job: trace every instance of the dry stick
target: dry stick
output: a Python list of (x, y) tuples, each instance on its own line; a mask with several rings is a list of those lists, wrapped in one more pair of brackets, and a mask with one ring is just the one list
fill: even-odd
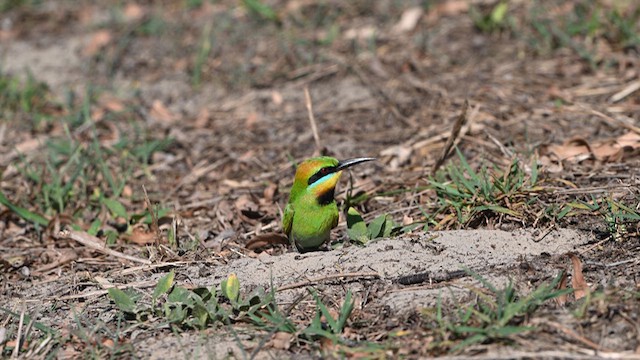
[(109, 288), (116, 288), (120, 289), (125, 288), (131, 288), (138, 289), (154, 287), (157, 285), (157, 282), (152, 280), (147, 280), (143, 281), (126, 284), (114, 285), (100, 285), (105, 289), (101, 290), (96, 290), (88, 292), (71, 295), (64, 296), (56, 298), (56, 300), (61, 301), (72, 300), (81, 298), (85, 299), (96, 296), (101, 296), (107, 294)]
[(379, 274), (375, 272), (354, 272), (356, 273), (351, 273), (333, 274), (307, 280), (307, 281), (300, 282), (282, 286), (277, 289), (276, 292), (293, 289), (310, 285), (321, 281), (334, 279), (341, 278), (348, 278), (369, 277), (382, 278)]
[(108, 255), (123, 259), (130, 261), (150, 265), (151, 261), (124, 254), (120, 252), (110, 249), (104, 246), (98, 238), (87, 233), (70, 230), (64, 230), (58, 233), (58, 237), (73, 240), (92, 249), (102, 253)]
[(153, 270), (157, 268), (166, 267), (175, 267), (192, 264), (199, 263), (206, 263), (201, 261), (175, 261), (173, 262), (166, 262), (158, 263), (150, 265), (137, 266), (128, 268), (121, 270), (115, 270), (114, 273), (121, 276), (137, 273), (144, 270), (149, 271)]
[(640, 80), (636, 80), (628, 84), (627, 86), (617, 93), (611, 96), (609, 100), (610, 102), (615, 103), (620, 101), (627, 97), (633, 93), (638, 90), (640, 90)]
[(415, 274), (401, 276), (393, 281), (402, 285), (412, 285), (421, 283), (426, 282), (435, 283), (439, 283), (449, 281), (456, 279), (462, 278), (470, 275), (467, 271), (463, 270), (453, 270), (455, 271), (435, 272), (426, 272)]
[(610, 125), (614, 127), (619, 126), (636, 133), (640, 135), (640, 128), (621, 120), (613, 118), (599, 111), (589, 108), (583, 104), (576, 104), (581, 108), (601, 118)]
[(453, 145), (456, 139), (459, 135), (461, 128), (467, 123), (468, 119), (467, 112), (468, 114), (469, 104), (468, 100), (465, 101), (462, 112), (455, 122), (450, 136), (447, 141), (439, 158), (434, 165), (432, 169), (432, 175), (434, 175), (444, 162), (448, 156)]
[(611, 350), (606, 348), (602, 347), (589, 339), (579, 334), (573, 330), (564, 326), (561, 324), (553, 321), (545, 320), (534, 320), (533, 323), (547, 325), (559, 331), (581, 343), (586, 346), (595, 350), (600, 351), (611, 352)]
[(142, 186), (145, 198), (145, 200), (147, 207), (152, 219), (152, 231), (154, 232), (155, 236), (154, 235), (155, 241), (156, 249), (160, 249), (160, 233), (158, 224), (158, 220), (147, 193), (146, 188), (143, 183), (143, 185)]
[(311, 126), (316, 147), (316, 150), (319, 154), (321, 150), (320, 138), (319, 137), (312, 106), (312, 103), (308, 87), (306, 86), (304, 87), (305, 101), (305, 105), (307, 109), (309, 119)]
[(34, 270), (34, 273), (43, 274), (50, 271), (55, 269), (67, 263), (75, 260), (78, 258), (78, 254), (74, 251), (67, 251), (62, 253), (62, 255), (55, 262), (41, 266), (40, 268)]
[(16, 342), (14, 350), (12, 356), (12, 358), (17, 358), (17, 357), (22, 346), (22, 340), (21, 342), (25, 313), (26, 309), (23, 309), (20, 315), (18, 329), (16, 337)]

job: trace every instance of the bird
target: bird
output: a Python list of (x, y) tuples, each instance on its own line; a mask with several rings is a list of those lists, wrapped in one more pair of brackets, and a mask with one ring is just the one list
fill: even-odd
[(290, 192), (289, 199), (283, 214), (282, 227), (290, 242), (300, 252), (314, 251), (318, 249), (329, 240), (331, 229), (337, 226), (339, 215), (338, 208), (334, 198), (335, 188), (341, 176), (343, 170), (355, 165), (374, 160), (376, 158), (366, 157), (355, 158), (340, 161), (332, 157), (322, 156), (308, 159), (301, 162), (296, 169), (295, 178)]

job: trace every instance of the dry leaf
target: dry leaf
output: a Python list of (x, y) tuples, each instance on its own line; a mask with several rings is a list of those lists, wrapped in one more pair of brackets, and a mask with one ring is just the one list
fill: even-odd
[(122, 196), (126, 198), (131, 198), (133, 194), (133, 191), (131, 187), (132, 186), (126, 185), (125, 184), (122, 190)]
[(402, 14), (400, 19), (398, 23), (392, 28), (392, 32), (398, 34), (408, 32), (414, 30), (418, 22), (424, 13), (423, 7), (417, 7), (417, 6), (405, 10)]
[[(554, 299), (557, 304), (561, 306), (563, 306), (567, 303), (568, 299), (568, 294), (562, 294)], [(563, 290), (567, 288), (567, 274), (565, 271), (562, 275), (562, 278), (557, 288), (559, 290)]]
[(375, 34), (377, 30), (374, 26), (365, 26), (361, 28), (353, 28), (349, 29), (344, 32), (344, 38), (347, 40), (355, 40), (353, 39), (362, 40), (367, 40), (372, 38)]
[(276, 183), (270, 183), (265, 189), (263, 193), (264, 199), (266, 202), (271, 203), (273, 200), (278, 187)]
[(169, 123), (173, 122), (178, 118), (159, 100), (155, 100), (152, 105), (151, 112), (150, 110), (150, 115), (160, 122)]
[(269, 344), (275, 349), (288, 350), (290, 347), (293, 337), (294, 336), (290, 333), (284, 332), (276, 332), (273, 336)]
[(588, 285), (584, 278), (582, 270), (582, 265), (580, 259), (574, 254), (569, 254), (572, 263), (573, 271), (572, 282), (572, 286), (574, 290), (575, 299), (578, 300), (585, 296), (587, 291), (589, 291)]
[(439, 4), (432, 8), (429, 12), (427, 18), (428, 22), (435, 22), (440, 18), (444, 16), (454, 16), (463, 13), (467, 12), (469, 8), (469, 0), (452, 0), (450, 1), (446, 1)]
[(549, 152), (555, 155), (559, 161), (563, 161), (567, 160), (572, 161), (579, 162), (591, 157), (591, 148), (586, 140), (582, 138), (576, 137), (566, 141), (561, 145), (552, 145), (548, 147)]
[(398, 170), (401, 166), (405, 164), (410, 160), (413, 153), (413, 149), (411, 146), (401, 145), (396, 145), (383, 150), (380, 152), (380, 156), (390, 156), (392, 157), (388, 164), (389, 168), (392, 170)]
[(145, 13), (145, 11), (140, 5), (130, 2), (125, 7), (123, 11), (124, 19), (127, 21), (134, 21), (139, 19), (143, 17)]
[(105, 113), (104, 109), (97, 107), (91, 111), (90, 119), (95, 123), (100, 122), (103, 118), (105, 114)]
[(111, 112), (121, 112), (125, 110), (125, 106), (122, 101), (113, 96), (113, 95), (106, 94), (101, 96), (100, 95), (99, 101), (98, 99), (99, 104), (107, 110)]
[(245, 124), (246, 128), (251, 129), (254, 127), (256, 123), (258, 123), (261, 119), (260, 115), (256, 112), (252, 112), (248, 114), (245, 120)]
[(126, 240), (141, 245), (154, 244), (156, 236), (154, 232), (145, 230), (140, 228), (133, 228), (131, 235), (125, 236)]
[(210, 118), (210, 113), (208, 109), (206, 108), (202, 108), (199, 112), (195, 120), (194, 126), (201, 129), (207, 127), (208, 122)]
[(618, 146), (618, 144), (612, 141), (608, 141), (610, 142), (602, 143), (592, 147), (592, 151), (595, 158), (601, 161), (608, 162), (617, 162), (622, 160), (622, 156), (624, 152), (622, 148)]
[(115, 345), (114, 341), (112, 339), (106, 338), (102, 340), (102, 345), (112, 350)]
[(591, 144), (585, 139), (579, 137), (570, 139), (566, 141), (561, 145), (547, 145), (540, 148), (540, 164), (547, 167), (547, 171), (554, 172), (551, 168), (556, 164), (560, 165), (560, 169), (563, 161), (580, 162), (589, 159), (595, 159), (601, 162), (607, 162), (611, 163), (620, 162), (627, 158), (637, 155), (637, 150), (640, 149), (640, 134), (633, 132), (629, 132), (617, 138), (606, 140)]
[(89, 57), (93, 56), (110, 43), (112, 39), (112, 35), (110, 31), (106, 30), (99, 30), (91, 36), (91, 38), (88, 43), (83, 49), (82, 52), (84, 56)]
[(272, 101), (276, 106), (278, 106), (282, 105), (283, 101), (283, 96), (281, 92), (277, 91), (272, 91), (271, 95)]
[(271, 245), (277, 245), (279, 244), (284, 245), (288, 245), (289, 241), (287, 237), (283, 234), (277, 233), (265, 233), (260, 235), (255, 236), (250, 240), (246, 243), (245, 247), (249, 250), (255, 251), (261, 248)]
[(630, 147), (634, 149), (636, 149), (640, 148), (640, 134), (639, 134), (635, 132), (629, 132), (623, 135), (622, 135), (616, 139), (616, 142), (619, 146), (624, 147)]

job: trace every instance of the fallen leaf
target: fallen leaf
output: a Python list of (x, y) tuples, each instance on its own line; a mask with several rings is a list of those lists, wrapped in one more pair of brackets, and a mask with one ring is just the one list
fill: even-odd
[(100, 30), (94, 33), (91, 37), (89, 41), (82, 50), (83, 56), (90, 57), (95, 55), (110, 43), (112, 39), (112, 35), (110, 31), (105, 29), (106, 30)]
[[(568, 299), (568, 294), (562, 294), (554, 299), (557, 304), (561, 306), (563, 306), (567, 303)], [(559, 290), (565, 290), (567, 287), (567, 274), (565, 271), (562, 276), (562, 278), (557, 288)]]
[(278, 188), (277, 184), (273, 183), (270, 183), (265, 189), (263, 193), (264, 200), (269, 203), (273, 201), (276, 192)]
[(145, 230), (140, 228), (134, 228), (131, 234), (124, 237), (126, 240), (130, 241), (139, 245), (144, 245), (151, 244), (155, 243), (156, 236), (154, 232)]
[(123, 11), (124, 19), (127, 21), (134, 21), (139, 19), (143, 17), (145, 13), (145, 10), (139, 5), (132, 2), (129, 2), (125, 7)]
[(616, 142), (619, 146), (624, 147), (633, 147), (631, 148), (636, 149), (640, 148), (640, 134), (639, 134), (635, 132), (629, 132), (623, 135), (622, 135), (616, 139)]
[(151, 112), (150, 110), (150, 115), (159, 121), (166, 123), (170, 123), (174, 122), (177, 118), (160, 100), (155, 100), (152, 105)]
[(592, 151), (595, 158), (601, 161), (606, 162), (617, 162), (621, 161), (623, 156), (624, 152), (623, 148), (613, 141), (608, 142), (599, 144), (592, 147)]
[(246, 128), (251, 129), (255, 126), (255, 124), (259, 122), (261, 120), (261, 116), (256, 112), (252, 112), (248, 114), (245, 120), (245, 124)]
[(575, 299), (578, 300), (584, 297), (589, 289), (588, 285), (584, 278), (582, 270), (582, 265), (580, 260), (574, 253), (569, 254), (571, 259), (573, 270), (572, 282), (572, 286), (574, 290)]
[(98, 99), (99, 104), (107, 110), (111, 112), (121, 112), (125, 110), (125, 106), (121, 100), (109, 94), (105, 94), (101, 96), (100, 95), (99, 101)]
[(108, 338), (106, 338), (102, 340), (102, 345), (110, 349), (114, 349), (113, 348), (115, 344), (113, 340)]
[(577, 162), (579, 162), (589, 158), (593, 155), (591, 153), (591, 148), (586, 140), (582, 138), (576, 137), (566, 141), (561, 145), (553, 145), (549, 146), (549, 152), (555, 155), (559, 161), (563, 161), (567, 160)]
[(353, 39), (362, 40), (367, 40), (372, 38), (375, 34), (377, 30), (374, 26), (365, 26), (360, 28), (353, 28), (349, 29), (344, 32), (344, 38), (347, 40), (355, 40)]
[(389, 161), (388, 165), (391, 170), (398, 170), (401, 166), (405, 164), (410, 160), (413, 153), (413, 149), (411, 146), (401, 145), (396, 145), (385, 149), (380, 152), (380, 156), (390, 156), (391, 160)]
[(122, 196), (126, 198), (131, 198), (133, 194), (133, 191), (131, 187), (132, 186), (126, 185), (125, 184), (122, 190)]
[(277, 91), (272, 91), (271, 96), (272, 98), (272, 102), (277, 106), (278, 106), (282, 105), (283, 101), (283, 96), (281, 92)]
[(402, 14), (400, 20), (392, 27), (392, 32), (398, 34), (409, 32), (415, 29), (418, 22), (424, 13), (423, 8), (417, 6), (405, 10)]
[(429, 12), (427, 18), (428, 22), (434, 22), (440, 18), (444, 16), (454, 16), (463, 13), (467, 12), (469, 8), (469, 0), (452, 0), (450, 1), (446, 1), (439, 4), (432, 8)]
[(259, 235), (255, 236), (250, 240), (246, 243), (245, 247), (249, 250), (255, 251), (270, 245), (277, 245), (279, 244), (284, 245), (288, 245), (289, 241), (287, 237), (283, 234), (277, 233), (266, 233)]
[(273, 336), (270, 342), (271, 346), (276, 349), (287, 350), (289, 349), (293, 338), (293, 336), (291, 333), (283, 332), (276, 332)]
[(196, 117), (194, 125), (197, 128), (206, 128), (210, 118), (210, 113), (208, 109), (206, 108), (202, 108)]

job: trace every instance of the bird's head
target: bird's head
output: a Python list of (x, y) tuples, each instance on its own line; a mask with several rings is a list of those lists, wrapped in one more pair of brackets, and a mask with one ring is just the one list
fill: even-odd
[(341, 176), (343, 170), (349, 167), (368, 161), (375, 160), (374, 158), (357, 158), (340, 161), (332, 157), (317, 157), (308, 159), (300, 163), (297, 168), (293, 187), (290, 195), (293, 199), (303, 193), (307, 193), (311, 194), (318, 199), (320, 203), (324, 203), (333, 201), (335, 187)]

